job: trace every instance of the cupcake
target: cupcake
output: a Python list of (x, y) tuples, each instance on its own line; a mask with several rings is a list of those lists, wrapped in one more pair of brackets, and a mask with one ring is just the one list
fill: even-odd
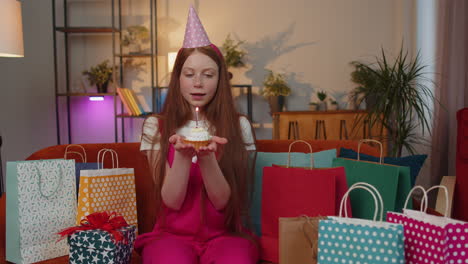
[(192, 144), (197, 151), (201, 147), (206, 146), (209, 144), (211, 140), (211, 136), (206, 128), (200, 127), (193, 127), (195, 128), (191, 128), (188, 134), (184, 139), (184, 143), (188, 144)]

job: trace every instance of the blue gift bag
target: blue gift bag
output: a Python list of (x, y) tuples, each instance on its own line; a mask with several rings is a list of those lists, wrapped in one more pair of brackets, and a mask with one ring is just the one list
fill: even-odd
[[(75, 154), (81, 157), (82, 163), (75, 163), (75, 168), (76, 188), (76, 192), (77, 198), (79, 192), (80, 172), (82, 170), (93, 170), (98, 169), (98, 163), (88, 163), (87, 161), (87, 157), (86, 152), (83, 146), (74, 144), (71, 144), (66, 147), (64, 155), (64, 159), (67, 159), (68, 154)], [(72, 147), (76, 147), (81, 148), (82, 152), (82, 153), (74, 151), (69, 151), (69, 147), (70, 149)]]

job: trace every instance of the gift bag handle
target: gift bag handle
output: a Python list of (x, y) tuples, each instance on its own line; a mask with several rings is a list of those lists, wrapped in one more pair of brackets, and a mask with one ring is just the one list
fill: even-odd
[(292, 146), (296, 143), (300, 143), (299, 142), (306, 144), (309, 147), (310, 151), (310, 169), (313, 169), (314, 167), (313, 153), (312, 146), (307, 142), (303, 140), (296, 140), (290, 144), (289, 147), (288, 154), (288, 158), (286, 168), (289, 168), (290, 164), (290, 158)]
[(426, 212), (428, 207), (428, 198), (427, 193), (435, 189), (441, 189), (444, 191), (445, 195), (445, 200), (446, 204), (444, 217), (448, 217), (449, 200), (448, 193), (446, 186), (440, 185), (435, 185), (426, 190), (425, 194), (426, 194), (422, 202), (421, 203), (421, 209), (424, 205), (424, 212)]
[[(104, 148), (104, 149), (99, 150), (97, 157), (98, 163), (98, 169), (103, 169), (104, 165), (104, 160), (105, 154), (109, 152), (111, 154), (112, 162), (112, 168), (118, 168), (119, 166), (118, 154), (117, 153), (115, 150), (111, 149)], [(114, 154), (115, 156), (115, 161), (114, 158)]]
[[(81, 158), (83, 163), (86, 163), (87, 161), (87, 157), (86, 152), (83, 146), (76, 144), (70, 144), (65, 148), (64, 159), (67, 159), (67, 154), (71, 154), (71, 153), (79, 155)], [(71, 147), (77, 147), (81, 148), (83, 153), (78, 152), (74, 151), (69, 151), (67, 150)]]
[(308, 236), (306, 231), (305, 230), (305, 226), (306, 224), (310, 225), (313, 230), (315, 227), (313, 223), (311, 222), (310, 217), (306, 215), (303, 215), (300, 217), (304, 218), (305, 222), (302, 226), (301, 228), (304, 235), (306, 239), (309, 243), (311, 250), (312, 248), (313, 257), (315, 260), (317, 249), (316, 251), (317, 243), (314, 243), (310, 237)]
[(57, 165), (59, 172), (58, 182), (57, 184), (53, 191), (50, 195), (45, 195), (42, 189), (41, 184), (43, 175), (42, 174), (40, 171), (40, 170), (36, 164), (35, 168), (39, 177), (38, 182), (38, 186), (40, 194), (42, 197), (47, 199), (51, 197), (56, 194), (62, 182), (63, 176), (63, 169), (60, 163)]
[(382, 164), (383, 160), (382, 161), (383, 153), (383, 147), (381, 142), (373, 139), (361, 139), (358, 144), (357, 159), (359, 162), (360, 158), (360, 148), (362, 143), (367, 142), (373, 142), (379, 144), (380, 150), (380, 164)]
[(355, 189), (363, 189), (368, 191), (372, 196), (374, 200), (375, 207), (374, 216), (373, 220), (376, 221), (379, 210), (379, 202), (380, 204), (380, 221), (384, 220), (383, 219), (383, 213), (384, 207), (383, 200), (380, 194), (377, 189), (373, 186), (367, 183), (363, 182), (359, 182), (354, 184), (353, 184), (343, 196), (341, 201), (340, 204), (339, 216), (342, 217), (343, 207), (345, 213), (345, 217), (348, 217), (347, 210), (346, 206), (345, 205), (348, 198), (350, 192)]
[(420, 211), (422, 212), (424, 211), (423, 208), (424, 200), (427, 199), (427, 195), (426, 191), (422, 186), (418, 185), (416, 186), (415, 186), (410, 190), (408, 194), (405, 202), (404, 205), (403, 209), (407, 209), (407, 205), (412, 194), (412, 193), (418, 189), (422, 190), (423, 194), (423, 199), (422, 199)]

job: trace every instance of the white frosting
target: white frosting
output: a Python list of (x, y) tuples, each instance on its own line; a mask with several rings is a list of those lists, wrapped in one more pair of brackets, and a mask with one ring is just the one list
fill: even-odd
[(206, 128), (200, 127), (194, 127), (196, 128), (191, 128), (189, 133), (190, 134), (186, 135), (185, 139), (191, 141), (207, 141), (211, 139), (211, 135), (209, 133)]

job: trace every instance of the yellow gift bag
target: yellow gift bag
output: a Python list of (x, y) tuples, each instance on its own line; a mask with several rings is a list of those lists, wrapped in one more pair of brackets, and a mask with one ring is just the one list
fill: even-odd
[[(109, 149), (101, 149), (98, 153), (98, 170), (80, 170), (80, 180), (76, 224), (79, 225), (81, 220), (90, 214), (96, 212), (109, 211), (116, 212), (124, 217), (128, 224), (137, 226), (137, 213), (136, 198), (134, 168), (119, 168), (118, 156), (115, 150)], [(106, 169), (103, 168), (105, 154), (111, 153), (112, 163), (112, 169)]]

